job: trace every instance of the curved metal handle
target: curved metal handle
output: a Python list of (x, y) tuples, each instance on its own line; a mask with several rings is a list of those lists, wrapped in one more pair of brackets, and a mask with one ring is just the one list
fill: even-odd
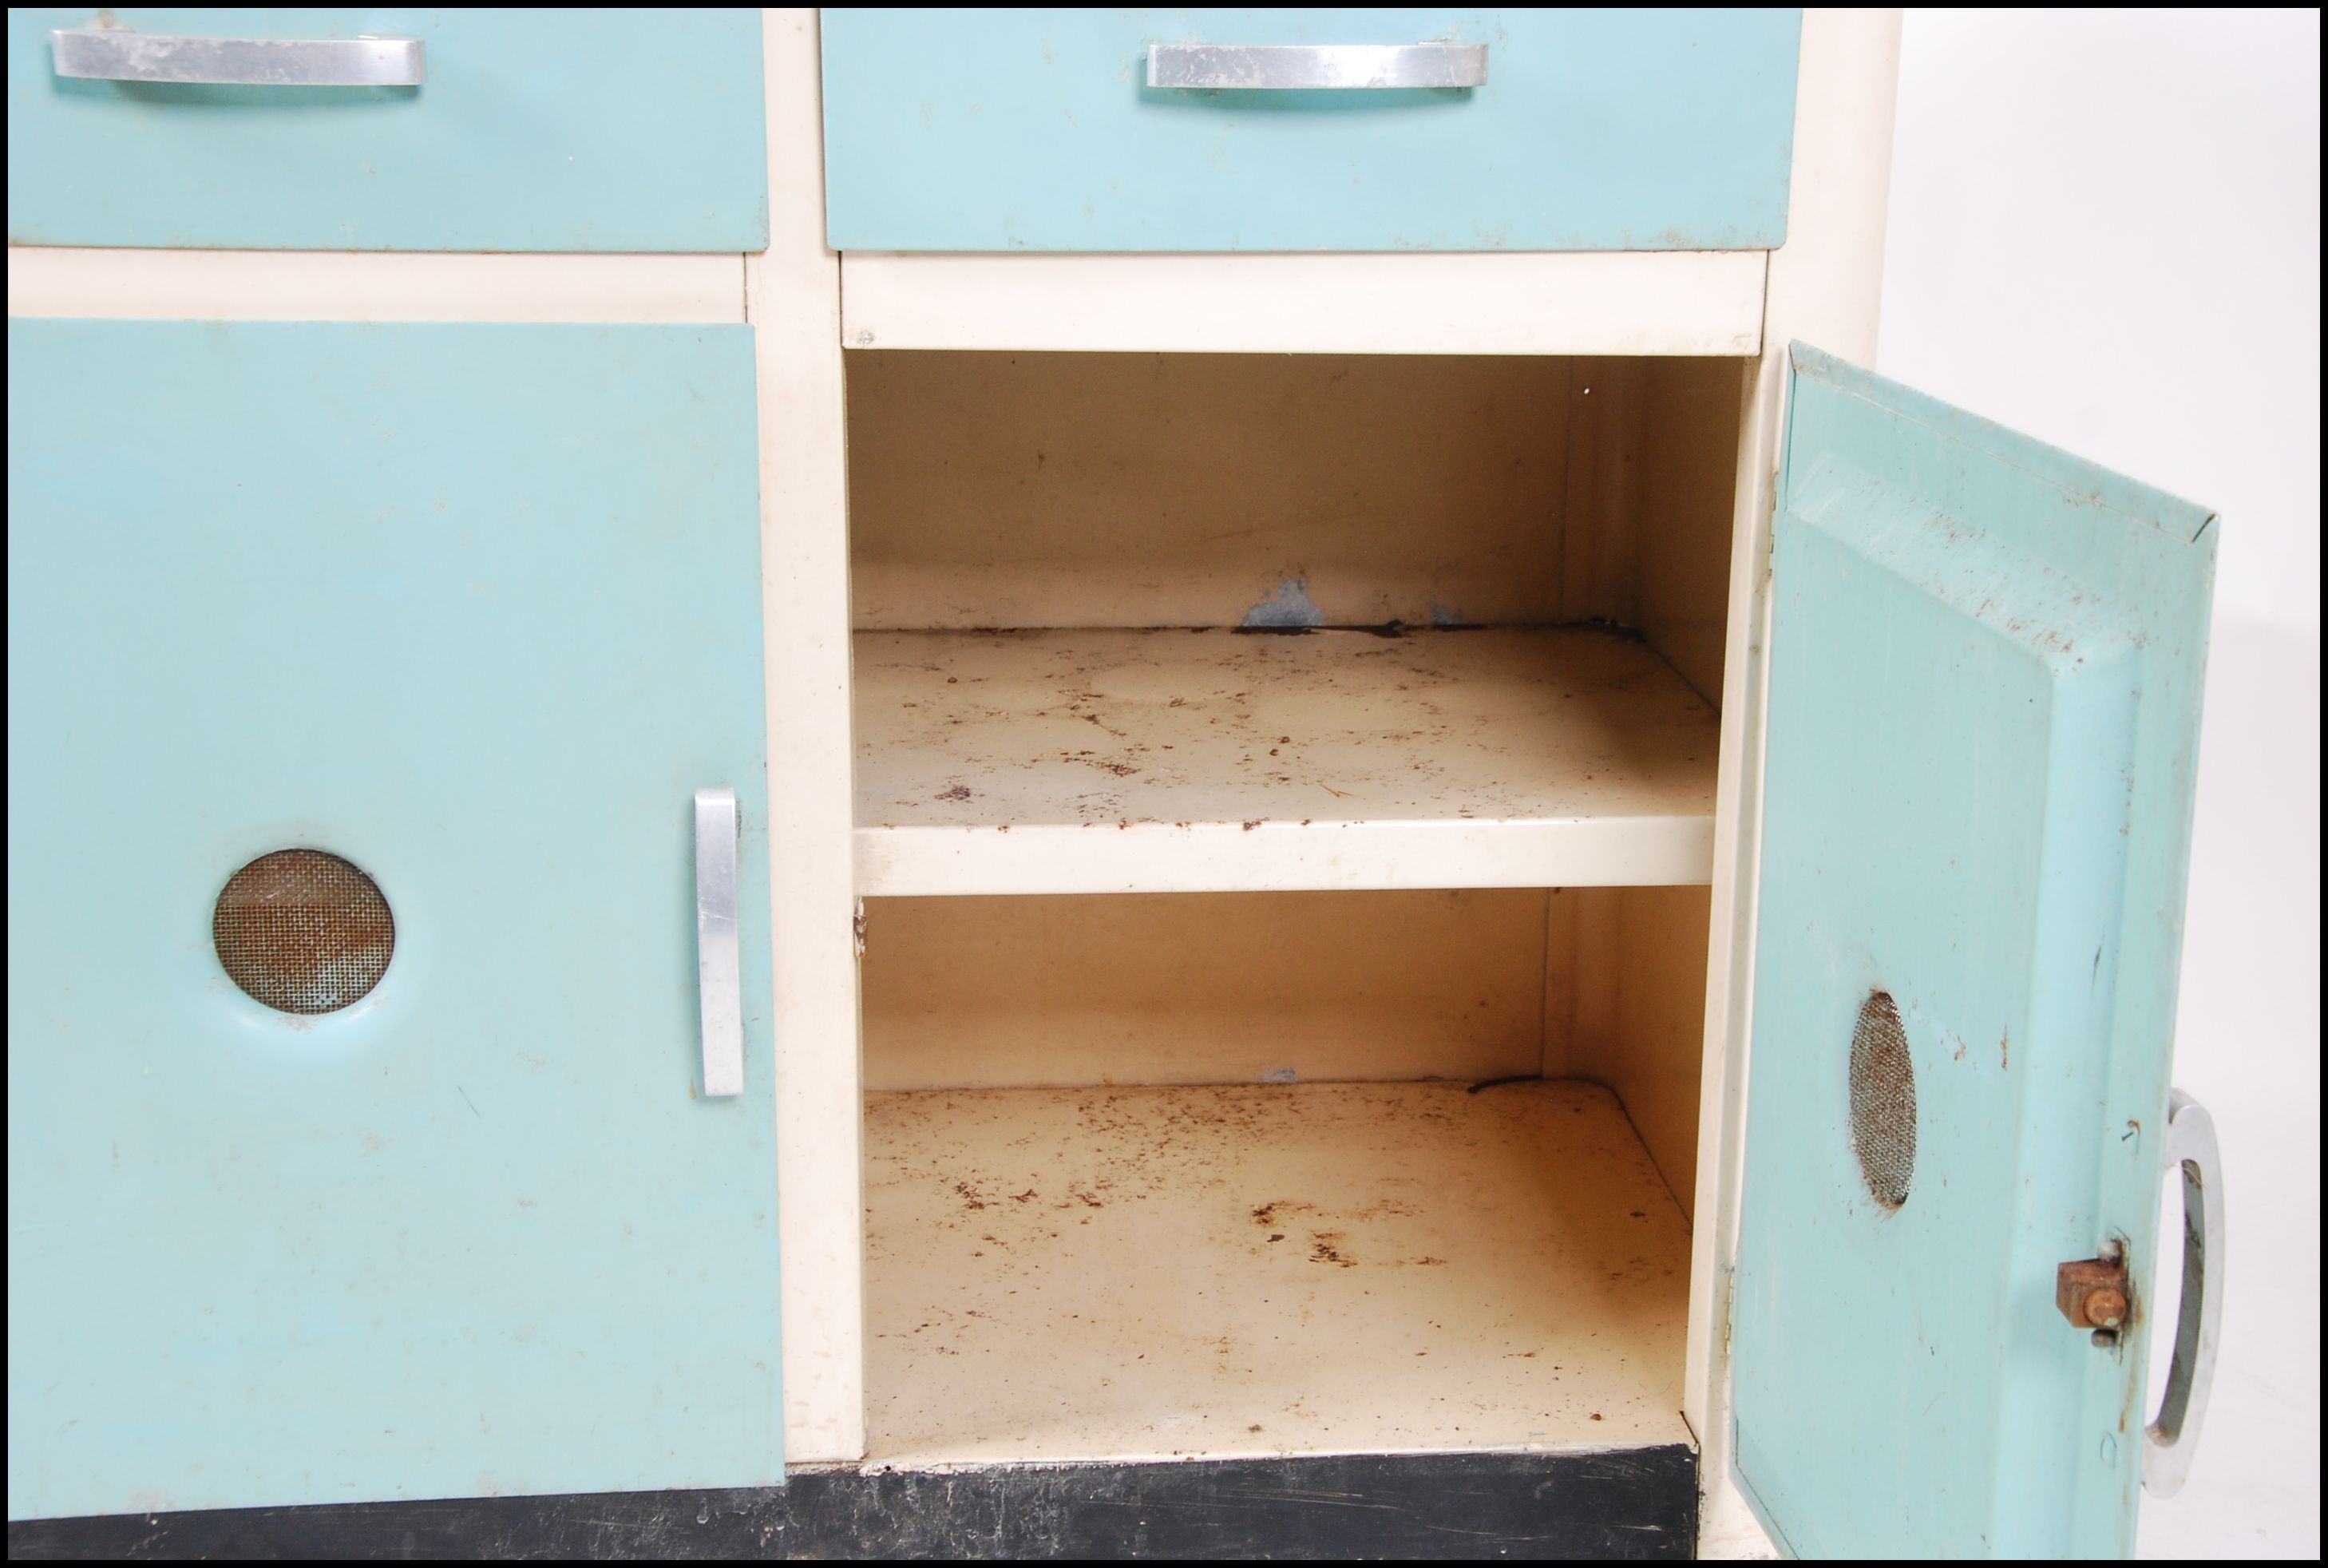
[(305, 39), (239, 39), (153, 35), (116, 28), (52, 30), (53, 68), (58, 77), (165, 83), (286, 86), (419, 86), (425, 81), (425, 48), (421, 40), (408, 38)]
[(703, 1094), (709, 1097), (734, 1096), (743, 1091), (744, 1065), (737, 905), (737, 806), (732, 789), (714, 788), (697, 791), (694, 797), (699, 972)]
[(1150, 44), (1147, 85), (1151, 88), (1226, 89), (1376, 89), (1472, 88), (1486, 84), (1488, 47), (1485, 43), (1436, 43), (1397, 45), (1229, 45), (1194, 43)]
[(2165, 1140), (2164, 1169), (2182, 1177), (2184, 1216), (2182, 1273), (2174, 1347), (2159, 1414), (2146, 1428), (2142, 1477), (2145, 1489), (2158, 1497), (2172, 1496), (2182, 1488), (2196, 1447), (2215, 1366), (2222, 1302), (2224, 1205), (2217, 1138), (2210, 1113), (2178, 1089), (2172, 1093)]

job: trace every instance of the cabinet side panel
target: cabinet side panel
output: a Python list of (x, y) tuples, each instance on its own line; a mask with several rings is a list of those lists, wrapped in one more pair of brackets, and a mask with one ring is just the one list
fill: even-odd
[(1651, 546), (1640, 554), (1637, 624), (1691, 685), (1711, 701), (1722, 699), (1731, 555), (1737, 487), (1736, 462), (1748, 367), (1738, 361), (1652, 360), (1645, 361), (1645, 408), (1642, 422), (1647, 450), (1640, 502)]
[(1704, 947), (1710, 890), (1703, 887), (1576, 888), (1563, 895), (1578, 906), (1577, 985), (1598, 1001), (1578, 1012), (1572, 1070), (1613, 1088), (1684, 1212), (1694, 1212), (1698, 1151), (1699, 1089), (1704, 1069)]

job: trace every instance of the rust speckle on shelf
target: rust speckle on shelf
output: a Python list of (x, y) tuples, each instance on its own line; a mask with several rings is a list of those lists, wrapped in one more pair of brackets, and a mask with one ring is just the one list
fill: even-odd
[(1341, 1233), (1336, 1232), (1312, 1233), (1312, 1247), (1309, 1261), (1347, 1268), (1357, 1267), (1357, 1261), (1338, 1251), (1338, 1245), (1344, 1239)]

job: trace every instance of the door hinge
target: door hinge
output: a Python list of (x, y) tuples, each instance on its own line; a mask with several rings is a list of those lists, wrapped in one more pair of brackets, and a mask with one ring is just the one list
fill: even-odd
[(855, 901), (852, 921), (852, 939), (854, 954), (861, 959), (866, 952), (867, 922), (865, 904), (861, 897)]

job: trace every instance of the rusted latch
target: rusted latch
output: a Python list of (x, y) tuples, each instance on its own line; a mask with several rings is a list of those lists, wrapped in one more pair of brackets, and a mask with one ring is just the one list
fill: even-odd
[(2091, 1330), (2094, 1345), (2103, 1347), (2114, 1347), (2131, 1310), (2129, 1279), (2122, 1244), (2113, 1244), (2097, 1259), (2060, 1263), (2057, 1272), (2056, 1305), (2072, 1327)]

